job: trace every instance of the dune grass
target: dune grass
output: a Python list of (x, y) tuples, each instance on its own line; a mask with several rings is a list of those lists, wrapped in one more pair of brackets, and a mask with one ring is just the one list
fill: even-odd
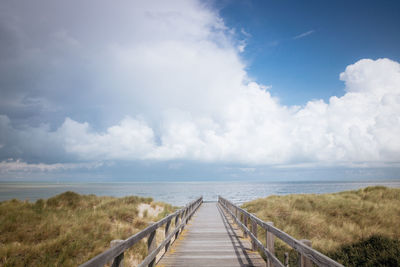
[[(365, 252), (361, 252), (362, 244), (374, 244), (379, 249), (378, 243), (390, 242), (395, 247), (393, 251), (400, 251), (399, 243), (400, 237), (400, 189), (375, 186), (353, 191), (348, 191), (330, 194), (298, 194), (282, 196), (271, 196), (246, 203), (242, 207), (265, 221), (271, 221), (279, 228), (298, 239), (310, 239), (314, 248), (349, 266), (361, 266), (355, 263), (357, 256), (346, 258), (346, 251), (357, 251), (358, 258), (362, 258)], [(277, 255), (282, 258), (285, 251), (290, 251), (282, 242), (276, 242)], [(295, 253), (291, 250), (291, 262), (297, 261)], [(398, 254), (395, 260), (400, 260), (400, 256)], [(362, 266), (378, 266), (367, 264)]]
[[(80, 195), (73, 192), (67, 192), (45, 200), (40, 199), (33, 203), (26, 201), (13, 200), (0, 202), (0, 266), (76, 266), (88, 260), (108, 248), (112, 239), (124, 239), (146, 227), (150, 221), (156, 221), (174, 210), (173, 206), (162, 203), (155, 203), (152, 199), (133, 196), (120, 198), (108, 197), (100, 197), (93, 195)], [(146, 245), (143, 241), (130, 250), (125, 260), (133, 262), (142, 259), (147, 251)], [(143, 203), (162, 207), (162, 211), (154, 217), (149, 216), (145, 211), (141, 217), (138, 213), (138, 206)]]

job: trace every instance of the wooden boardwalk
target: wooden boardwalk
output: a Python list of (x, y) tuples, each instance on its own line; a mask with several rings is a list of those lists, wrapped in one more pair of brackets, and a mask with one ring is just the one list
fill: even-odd
[[(266, 266), (265, 262), (256, 251), (260, 251), (268, 260), (268, 266), (283, 267), (288, 266), (289, 254), (285, 253), (284, 264), (276, 257), (274, 248), (275, 238), (278, 238), (299, 253), (299, 267), (311, 267), (315, 265), (323, 267), (344, 267), (343, 265), (312, 248), (309, 240), (298, 240), (274, 226), (272, 222), (266, 222), (224, 198), (219, 195), (217, 203), (204, 203), (202, 197), (192, 201), (182, 208), (154, 223), (124, 240), (114, 240), (111, 247), (84, 263), (79, 267), (97, 267), (112, 264), (113, 267), (123, 267), (125, 251), (140, 242), (147, 242), (148, 254), (137, 267), (153, 266), (160, 256), (159, 267), (178, 266)], [(261, 242), (257, 235), (259, 227), (266, 233), (261, 236), (266, 242), (266, 246)], [(252, 246), (248, 239), (244, 239), (242, 231), (252, 240)], [(161, 230), (165, 233), (163, 238), (159, 235)], [(171, 243), (175, 238), (179, 238), (171, 245)], [(165, 250), (169, 251), (161, 255)]]
[(203, 203), (193, 217), (189, 224), (185, 227), (184, 231), (180, 236), (173, 244), (167, 253), (161, 259), (157, 266), (161, 267), (174, 266), (262, 266), (266, 266), (265, 262), (257, 252), (251, 251), (251, 244), (248, 240), (243, 238), (243, 233), (232, 222), (229, 216), (224, 216), (223, 211), (216, 203)]

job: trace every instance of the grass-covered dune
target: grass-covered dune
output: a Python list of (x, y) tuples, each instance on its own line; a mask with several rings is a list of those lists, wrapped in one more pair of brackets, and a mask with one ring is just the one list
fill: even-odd
[[(328, 194), (297, 194), (282, 196), (271, 196), (245, 203), (242, 207), (265, 221), (271, 221), (279, 228), (298, 239), (308, 239), (312, 241), (312, 246), (325, 254), (347, 266), (400, 266), (400, 189), (375, 186), (353, 191)], [(285, 251), (290, 251), (292, 265), (297, 260), (295, 251), (291, 251), (280, 242), (276, 242), (277, 256), (282, 259)]]
[[(0, 266), (76, 266), (88, 260), (108, 248), (112, 239), (124, 239), (146, 227), (150, 221), (156, 221), (175, 209), (167, 204), (153, 202), (151, 198), (144, 198), (132, 196), (122, 198), (100, 197), (93, 195), (80, 195), (73, 192), (67, 192), (45, 200), (39, 200), (33, 203), (26, 201), (13, 200), (0, 202)], [(127, 262), (138, 262), (147, 251), (145, 243), (141, 242), (133, 249), (129, 250), (125, 258)]]

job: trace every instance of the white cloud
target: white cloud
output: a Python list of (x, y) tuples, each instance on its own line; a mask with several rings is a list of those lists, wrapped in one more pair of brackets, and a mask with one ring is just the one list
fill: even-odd
[(82, 159), (98, 160), (99, 159), (105, 160), (116, 159), (147, 159), (147, 154), (155, 148), (153, 130), (147, 126), (144, 122), (127, 117), (120, 122), (120, 124), (110, 127), (103, 133), (92, 132), (88, 123), (79, 123), (67, 118), (61, 127), (54, 134), (60, 136), (63, 141), (66, 152), (76, 155)]
[(237, 47), (237, 48), (240, 53), (244, 52), (245, 49), (247, 44), (246, 45), (246, 41), (242, 40), (243, 41), (240, 41)]
[(58, 131), (63, 133), (66, 140), (66, 149), (86, 159), (108, 158), (113, 159), (153, 159), (160, 160), (185, 159), (207, 161), (233, 162), (251, 164), (302, 164), (306, 163), (343, 164), (349, 165), (364, 162), (372, 164), (396, 162), (400, 160), (400, 119), (400, 64), (386, 59), (374, 60), (362, 60), (348, 67), (339, 77), (345, 81), (347, 93), (342, 97), (332, 97), (327, 104), (321, 100), (309, 101), (305, 107), (284, 107), (266, 91), (254, 82), (238, 86), (239, 90), (232, 92), (229, 101), (225, 101), (224, 108), (210, 115), (193, 114), (188, 110), (177, 110), (165, 112), (158, 135), (161, 139), (158, 144), (155, 139), (155, 132), (146, 122), (126, 118), (119, 124), (109, 128), (105, 133), (90, 133), (88, 123), (78, 123), (68, 119)]
[(311, 30), (300, 34), (293, 37), (294, 40), (303, 38), (312, 34), (316, 31), (315, 30)]
[(240, 32), (245, 36), (249, 38), (253, 36), (252, 35), (246, 31), (245, 31), (242, 27)]

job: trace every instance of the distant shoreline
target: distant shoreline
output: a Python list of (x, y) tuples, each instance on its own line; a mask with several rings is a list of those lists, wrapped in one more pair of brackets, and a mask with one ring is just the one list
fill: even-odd
[(216, 201), (219, 194), (239, 204), (259, 198), (271, 195), (283, 195), (303, 193), (312, 193), (317, 194), (338, 192), (357, 189), (369, 186), (379, 185), (396, 188), (400, 188), (400, 179), (396, 180), (356, 181), (289, 181), (271, 182), (249, 181), (242, 182), (236, 181), (201, 181), (171, 182), (167, 181), (163, 182), (91, 182), (24, 182), (20, 181), (14, 182), (0, 182), (0, 201), (8, 200), (14, 198), (22, 200), (35, 201), (38, 199), (45, 199), (67, 191), (72, 191), (81, 194), (93, 194), (99, 196), (107, 196), (120, 197), (134, 195), (145, 197), (151, 197), (158, 201), (169, 203), (173, 205), (180, 206), (185, 204), (199, 196), (203, 195), (205, 201)]
[(244, 183), (242, 182), (251, 183), (359, 183), (363, 182), (367, 183), (376, 182), (400, 182), (400, 177), (396, 178), (358, 179), (351, 179), (353, 180), (345, 179), (287, 179), (277, 180), (247, 179), (225, 179), (215, 180), (217, 179), (209, 180), (203, 179), (193, 180), (174, 180), (164, 179), (145, 181), (125, 181), (121, 180), (111, 181), (82, 181), (53, 180), (0, 180), (0, 184), (25, 184), (23, 183), (32, 184), (127, 184), (156, 183), (229, 183)]

